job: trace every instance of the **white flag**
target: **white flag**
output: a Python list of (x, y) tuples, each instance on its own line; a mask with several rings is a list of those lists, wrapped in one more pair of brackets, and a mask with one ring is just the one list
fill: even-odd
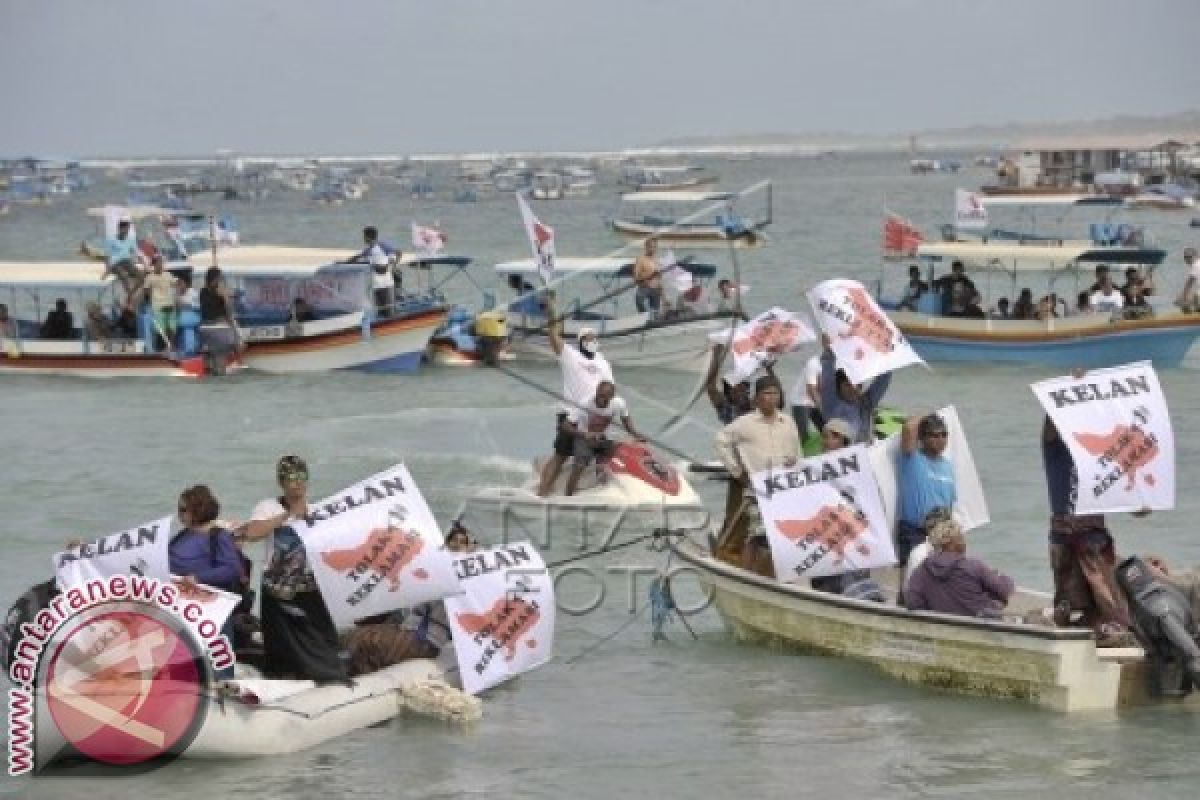
[(555, 624), (555, 602), (553, 581), (540, 555), (529, 542), (516, 542), (466, 554), (455, 554), (455, 568), (464, 593), (446, 598), (445, 605), (464, 691), (474, 694), (544, 664), (551, 658)]
[(1038, 382), (1030, 386), (1070, 451), (1079, 478), (1075, 514), (1137, 511), (1146, 508), (1158, 510), (1173, 509), (1175, 502), (1175, 453), (1173, 433), (1166, 401), (1151, 362), (1145, 361), (1118, 367), (1093, 370), (1080, 379), (1065, 377)]
[(291, 525), (304, 543), (309, 564), (334, 622), (342, 628), (361, 618), (402, 608), (410, 608), (460, 591), (439, 527), (407, 469), (402, 463), (358, 483), (316, 504), (316, 510), (303, 520), (294, 521)]
[(776, 575), (783, 581), (840, 574), (855, 570), (895, 564), (896, 558), (890, 530), (887, 524), (866, 446), (856, 445), (799, 461), (795, 467), (781, 470), (766, 470), (753, 475), (752, 482), (767, 534)]
[(988, 213), (983, 203), (982, 195), (978, 193), (959, 188), (955, 194), (955, 226), (960, 229), (985, 229), (988, 224)]
[[(956, 500), (951, 513), (965, 531), (989, 524), (990, 517), (982, 485), (963, 429), (954, 406), (949, 406), (936, 411), (946, 425), (948, 434), (947, 446), (943, 455), (951, 462), (954, 474)], [(901, 432), (870, 445), (870, 454), (890, 531), (895, 528), (898, 515), (898, 489), (899, 461), (901, 454)]]
[(795, 351), (803, 344), (815, 341), (816, 335), (806, 321), (798, 315), (776, 306), (731, 330), (726, 329), (709, 334), (709, 339), (715, 342), (728, 345), (731, 364), (725, 379), (734, 384), (747, 379), (761, 367), (764, 361), (776, 359), (782, 354)]
[(413, 248), (421, 255), (428, 257), (439, 255), (444, 249), (447, 241), (445, 234), (436, 228), (420, 225), (414, 221), (411, 224)]
[(851, 280), (837, 279), (821, 282), (807, 293), (818, 326), (828, 335), (838, 363), (853, 383), (860, 384), (881, 374), (922, 361), (896, 326), (879, 307), (860, 282)]
[(173, 518), (169, 516), (143, 524), (129, 530), (112, 534), (83, 544), (76, 548), (58, 553), (52, 559), (59, 588), (63, 590), (82, 585), (93, 579), (102, 579), (117, 575), (137, 575), (166, 581), (170, 579), (168, 547), (172, 531)]
[(533, 254), (539, 273), (546, 284), (550, 284), (555, 266), (555, 241), (554, 230), (540, 222), (530, 209), (523, 193), (517, 193), (516, 196), (522, 218), (531, 246)]

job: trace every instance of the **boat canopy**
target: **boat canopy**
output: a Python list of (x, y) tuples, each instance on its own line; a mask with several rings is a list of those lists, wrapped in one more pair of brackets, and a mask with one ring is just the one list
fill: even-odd
[[(632, 275), (634, 260), (625, 258), (598, 257), (600, 258), (565, 258), (556, 260), (554, 275), (581, 274), (628, 277)], [(537, 274), (538, 270), (536, 262), (531, 258), (498, 264), (495, 268), (496, 272), (502, 274)], [(717, 274), (717, 266), (710, 264), (702, 264), (684, 260), (675, 265), (700, 278), (709, 278)]]
[(706, 202), (720, 202), (736, 198), (737, 194), (732, 192), (676, 191), (649, 191), (647, 192), (633, 192), (621, 195), (621, 201), (631, 203), (662, 203), (695, 204)]
[(119, 218), (125, 218), (135, 221), (142, 219), (166, 216), (181, 213), (158, 206), (150, 205), (135, 205), (131, 206), (115, 205), (95, 207), (87, 209), (87, 216), (106, 219), (113, 215), (119, 215)]
[(1105, 194), (1076, 194), (1036, 195), (982, 195), (978, 198), (984, 206), (993, 207), (1056, 206), (1060, 207), (1083, 206), (1118, 207), (1123, 205), (1123, 198)]
[[(284, 277), (301, 277), (310, 276), (322, 268), (339, 266), (351, 269), (365, 268), (365, 263), (347, 264), (346, 260), (355, 254), (351, 249), (309, 248), (259, 245), (220, 248), (216, 253), (215, 265), (227, 274)], [(204, 250), (189, 256), (189, 261), (196, 271), (202, 273), (215, 264), (212, 250)]]
[(916, 257), (932, 261), (962, 261), (968, 271), (995, 271), (1009, 273), (1025, 273), (1063, 271), (1101, 264), (1126, 265), (1159, 265), (1167, 254), (1162, 249), (1131, 245), (1101, 246), (1089, 241), (1071, 240), (1038, 240), (1019, 241), (1003, 240), (990, 242), (974, 241), (934, 242), (918, 245)]
[(94, 261), (74, 262), (34, 262), (26, 263), (0, 262), (0, 286), (5, 287), (74, 289), (79, 290), (94, 289), (99, 290), (107, 287), (116, 279), (111, 275), (104, 277), (104, 264)]
[(432, 256), (424, 256), (418, 253), (406, 252), (398, 260), (398, 265), (414, 267), (421, 269), (430, 269), (436, 266), (448, 266), (463, 269), (473, 263), (470, 257), (442, 255)]

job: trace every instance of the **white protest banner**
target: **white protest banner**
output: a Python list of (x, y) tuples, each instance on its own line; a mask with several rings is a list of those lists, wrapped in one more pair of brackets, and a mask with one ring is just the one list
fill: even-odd
[(94, 579), (101, 579), (117, 575), (136, 575), (164, 580), (170, 580), (168, 547), (172, 531), (173, 517), (168, 516), (122, 532), (115, 533), (54, 555), (53, 564), (59, 589), (65, 590), (70, 587), (81, 586)]
[(1146, 361), (1117, 367), (1089, 371), (1083, 378), (1064, 377), (1035, 383), (1031, 387), (1071, 453), (1079, 479), (1075, 513), (1133, 512), (1143, 509), (1165, 510), (1175, 507), (1175, 453), (1173, 433), (1166, 401), (1152, 364)]
[(769, 542), (776, 575), (783, 581), (842, 574), (849, 571), (896, 564), (896, 558), (890, 530), (887, 525), (866, 446), (856, 445), (802, 460), (793, 469), (767, 470), (755, 474), (752, 479)]
[(955, 192), (955, 204), (954, 223), (956, 228), (965, 230), (986, 228), (988, 224), (988, 214), (983, 202), (983, 195), (960, 188)]
[(555, 623), (554, 583), (541, 557), (529, 542), (516, 542), (466, 554), (455, 554), (454, 564), (464, 592), (444, 600), (464, 691), (474, 694), (544, 664), (551, 658)]
[[(179, 576), (172, 576), (172, 582), (179, 594), (181, 602), (194, 602), (202, 607), (205, 618), (215, 623), (218, 628), (222, 627), (241, 601), (241, 596), (204, 584), (187, 584)], [(200, 620), (185, 620), (190, 625), (197, 626)]]
[(747, 379), (766, 361), (796, 350), (803, 344), (815, 341), (816, 335), (806, 321), (798, 315), (776, 306), (731, 330), (727, 329), (708, 334), (711, 341), (729, 346), (731, 365), (725, 379), (734, 384)]
[[(952, 463), (955, 478), (956, 502), (952, 510), (954, 519), (967, 531), (990, 523), (990, 518), (983, 490), (965, 434), (954, 406), (948, 406), (936, 412), (946, 425), (948, 433), (947, 447), (943, 455)], [(886, 514), (889, 529), (894, 530), (898, 516), (898, 490), (899, 460), (901, 456), (901, 434), (897, 433), (870, 446), (870, 455)]]
[(540, 221), (532, 212), (523, 194), (518, 192), (516, 196), (523, 223), (530, 242), (534, 258), (540, 275), (545, 283), (549, 284), (553, 276), (556, 255), (554, 230)]
[(446, 237), (444, 233), (436, 228), (420, 225), (412, 220), (411, 227), (411, 238), (414, 249), (422, 256), (431, 257), (440, 254), (446, 245)]
[(839, 365), (854, 384), (861, 384), (874, 377), (912, 364), (923, 363), (903, 335), (870, 296), (861, 283), (852, 280), (837, 279), (821, 282), (807, 293), (818, 326), (828, 336)]
[(309, 564), (334, 622), (340, 627), (351, 625), (357, 619), (402, 608), (410, 608), (460, 591), (439, 527), (406, 467), (400, 463), (317, 503), (307, 518), (291, 523), (304, 544)]

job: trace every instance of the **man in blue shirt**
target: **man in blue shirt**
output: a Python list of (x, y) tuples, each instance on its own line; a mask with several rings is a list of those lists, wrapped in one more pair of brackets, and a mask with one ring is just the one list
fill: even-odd
[(953, 463), (944, 455), (948, 442), (948, 429), (944, 421), (935, 412), (919, 418), (913, 416), (906, 421), (902, 430), (898, 493), (897, 555), (901, 565), (906, 564), (912, 549), (926, 538), (924, 523), (926, 515), (935, 507), (952, 508), (957, 498)]
[(126, 305), (132, 307), (132, 301), (142, 284), (141, 274), (135, 264), (143, 259), (137, 247), (136, 238), (131, 235), (131, 221), (123, 218), (118, 223), (115, 237), (107, 239), (105, 243), (105, 256), (106, 268), (103, 277), (113, 273), (117, 276), (126, 292)]
[(874, 417), (879, 404), (890, 385), (892, 373), (885, 373), (876, 377), (869, 385), (854, 385), (843, 370), (839, 369), (827, 335), (822, 335), (823, 351), (821, 357), (821, 371), (818, 384), (821, 413), (825, 420), (839, 418), (847, 421), (853, 430), (853, 442), (870, 445), (874, 439)]

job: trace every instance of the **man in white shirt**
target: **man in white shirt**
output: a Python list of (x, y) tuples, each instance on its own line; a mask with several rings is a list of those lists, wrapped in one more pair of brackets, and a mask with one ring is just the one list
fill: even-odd
[(1124, 302), (1121, 293), (1115, 286), (1110, 275), (1106, 271), (1101, 277), (1096, 290), (1091, 294), (1089, 302), (1093, 312), (1111, 314), (1119, 311), (1123, 308)]
[(564, 433), (572, 437), (574, 462), (570, 471), (565, 491), (566, 496), (574, 495), (584, 469), (598, 457), (607, 457), (614, 451), (615, 443), (606, 437), (606, 433), (615, 418), (619, 418), (626, 431), (638, 441), (645, 440), (636, 430), (629, 415), (626, 402), (615, 394), (615, 386), (610, 380), (602, 380), (597, 386), (593, 399), (586, 404), (573, 410), (562, 423)]
[(564, 434), (563, 425), (569, 414), (592, 400), (601, 381), (613, 382), (611, 367), (605, 357), (599, 351), (597, 334), (593, 329), (585, 327), (579, 330), (576, 347), (564, 342), (561, 333), (562, 321), (557, 318), (553, 292), (547, 292), (548, 336), (552, 350), (558, 357), (563, 377), (563, 402), (557, 415), (555, 430), (554, 452), (543, 468), (538, 487), (538, 496), (546, 496), (557, 478), (563, 464), (574, 453), (574, 437)]
[(802, 442), (807, 434), (810, 421), (814, 431), (823, 431), (824, 420), (820, 410), (820, 400), (819, 383), (822, 371), (822, 364), (818, 355), (814, 355), (806, 362), (802, 372), (788, 396), (793, 399), (792, 412)]

